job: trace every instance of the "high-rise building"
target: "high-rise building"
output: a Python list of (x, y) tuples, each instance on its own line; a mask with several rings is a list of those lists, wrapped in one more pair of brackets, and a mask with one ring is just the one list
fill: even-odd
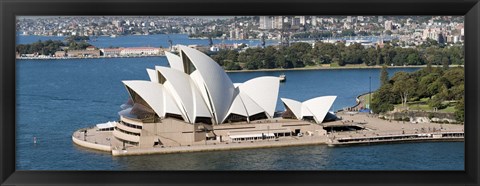
[(306, 21), (306, 20), (305, 16), (299, 16), (299, 20), (300, 18), (299, 22), (301, 25), (305, 25)]
[(312, 16), (311, 18), (311, 22), (312, 26), (317, 26), (317, 17), (316, 16)]
[(347, 16), (346, 22), (347, 21), (348, 22), (352, 22), (352, 16)]
[(270, 16), (260, 16), (259, 25), (260, 23), (259, 28), (260, 29), (272, 29), (272, 20)]
[(235, 39), (240, 39), (240, 28), (236, 28), (235, 31)]
[(283, 27), (283, 17), (281, 16), (275, 16), (273, 22), (273, 28), (276, 29), (282, 29)]
[(229, 33), (230, 38), (233, 39), (235, 38), (235, 34), (233, 30), (230, 30)]
[(298, 26), (297, 27), (300, 25), (300, 17), (294, 17), (292, 20), (292, 24), (291, 22), (292, 27)]
[(389, 20), (388, 20), (386, 21), (385, 22), (385, 30), (392, 30), (393, 28), (393, 22)]
[(362, 16), (357, 16), (357, 20), (360, 21), (364, 22), (362, 21), (364, 21), (364, 17)]

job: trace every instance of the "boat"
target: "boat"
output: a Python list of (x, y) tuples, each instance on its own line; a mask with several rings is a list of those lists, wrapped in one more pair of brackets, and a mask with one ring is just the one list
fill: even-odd
[(281, 74), (279, 77), (280, 82), (285, 82), (286, 80), (286, 75), (285, 74)]

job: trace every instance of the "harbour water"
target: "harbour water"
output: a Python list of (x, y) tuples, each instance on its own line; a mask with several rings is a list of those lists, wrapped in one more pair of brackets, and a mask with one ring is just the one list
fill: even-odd
[[(117, 120), (120, 107), (128, 98), (128, 94), (121, 82), (123, 80), (149, 80), (145, 68), (152, 68), (156, 65), (167, 65), (166, 57), (150, 57), (146, 58), (118, 58), (54, 60), (21, 60), (16, 62), (16, 94), (17, 108), (16, 162), (17, 170), (464, 170), (464, 142), (412, 143), (330, 148), (324, 145), (261, 149), (141, 156), (113, 157), (108, 153), (93, 151), (74, 145), (71, 140), (72, 133), (77, 129), (91, 126), (98, 123)], [(331, 70), (283, 71), (228, 73), (233, 82), (242, 82), (258, 76), (277, 76), (283, 73), (288, 77), (287, 82), (280, 84), (279, 96), (303, 101), (313, 97), (325, 95), (338, 95), (332, 110), (336, 110), (353, 105), (357, 95), (369, 91), (369, 76), (372, 80), (371, 85), (372, 91), (379, 87), (380, 69), (340, 69)], [(418, 69), (410, 68), (389, 69), (390, 75), (398, 71), (413, 71)], [(276, 110), (283, 110), (283, 105), (278, 101)], [(32, 143), (35, 137), (37, 144)]]

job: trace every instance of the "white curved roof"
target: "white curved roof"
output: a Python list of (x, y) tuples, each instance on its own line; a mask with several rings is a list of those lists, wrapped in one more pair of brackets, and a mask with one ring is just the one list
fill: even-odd
[(158, 76), (156, 70), (150, 69), (146, 69), (151, 82), (159, 83), (158, 80)]
[(302, 103), (295, 100), (290, 99), (286, 98), (281, 98), (281, 100), (288, 108), (285, 109), (290, 109), (297, 119), (299, 119), (299, 120), (303, 118), (302, 111)]
[(186, 121), (187, 121), (187, 119), (182, 113), (178, 105), (173, 97), (170, 92), (166, 89), (164, 89), (163, 100), (164, 98), (164, 107), (163, 107), (165, 112), (163, 116), (161, 117), (166, 117), (164, 116), (168, 113), (179, 115)]
[(233, 83), (233, 84), (235, 88), (239, 87), (242, 83)]
[[(164, 117), (168, 114), (175, 114), (181, 116), (186, 122), (195, 123), (196, 117), (205, 117), (212, 118), (214, 123), (220, 124), (224, 122), (231, 113), (247, 117), (264, 112), (270, 118), (274, 115), (279, 88), (279, 82), (277, 77), (260, 77), (252, 79), (243, 83), (233, 84), (228, 76), (223, 69), (214, 61), (209, 57), (201, 52), (184, 46), (180, 46), (180, 57), (168, 52), (166, 54), (170, 67), (155, 66), (155, 70), (147, 69), (150, 81), (123, 81), (125, 85), (143, 99), (160, 117)], [(185, 72), (184, 65), (188, 65), (188, 69), (188, 73)], [(293, 109), (301, 111), (301, 107), (306, 107), (301, 104), (300, 109)], [(302, 112), (298, 118), (301, 118)]]
[(279, 82), (278, 77), (268, 76), (260, 77), (249, 80), (238, 86), (240, 91), (240, 92), (244, 93), (249, 96), (252, 100), (265, 110), (269, 117), (273, 117), (278, 97), (279, 86)]
[(210, 113), (213, 113), (213, 109), (210, 104), (208, 95), (207, 90), (205, 87), (205, 83), (203, 80), (199, 71), (195, 71), (190, 74), (191, 79), (192, 79), (195, 86), (200, 93), (206, 104), (208, 109), (209, 109)]
[(247, 117), (248, 117), (248, 114), (243, 102), (239, 94), (236, 95), (234, 99), (228, 112), (224, 119), (223, 118), (222, 122), (232, 113), (240, 115)]
[(266, 111), (262, 108), (254, 101), (247, 95), (241, 92), (239, 94), (247, 111), (248, 115), (249, 116), (250, 116), (263, 112), (265, 112)]
[(126, 86), (132, 90), (148, 103), (151, 108), (156, 112), (158, 116), (163, 117), (165, 114), (164, 105), (164, 101), (163, 96), (165, 91), (163, 85), (148, 81), (134, 80), (132, 81), (122, 81), (124, 84)]
[(304, 104), (309, 110), (313, 115), (315, 120), (317, 123), (321, 123), (324, 119), (336, 98), (338, 96), (321, 96), (323, 97), (319, 97), (308, 100), (302, 103)]
[(313, 116), (314, 120), (318, 123), (322, 123), (324, 119), (336, 98), (336, 96), (321, 96), (323, 97), (319, 97), (313, 98), (302, 103), (294, 100), (285, 98), (281, 98), (282, 102), (288, 107), (296, 117), (296, 118), (300, 120), (307, 116)]
[(136, 80), (130, 81), (122, 81), (125, 85), (132, 90), (142, 98), (155, 112), (159, 117), (165, 117), (166, 113), (170, 113), (180, 115), (183, 117), (181, 112), (170, 93), (162, 84), (160, 84), (148, 81)]
[[(234, 97), (234, 88), (233, 84), (230, 79), (224, 71), (218, 64), (205, 54), (197, 50), (184, 46), (180, 46), (181, 52), (184, 52), (187, 57), (188, 57), (199, 73), (203, 81), (208, 95), (203, 98), (211, 103), (216, 122), (221, 124), (222, 120), (227, 114)], [(197, 81), (197, 85), (200, 89), (201, 87)]]
[(169, 63), (170, 67), (173, 69), (180, 70), (178, 71), (184, 72), (183, 62), (182, 61), (180, 57), (172, 53), (165, 51), (165, 54)]
[(173, 97), (177, 103), (181, 106), (182, 113), (188, 118), (188, 122), (193, 123), (198, 114), (202, 117), (211, 117), (209, 113), (210, 113), (201, 96), (197, 89), (193, 83), (191, 78), (186, 74), (180, 71), (173, 69), (165, 67), (157, 67), (157, 69), (167, 80), (164, 84), (167, 89), (171, 92)]

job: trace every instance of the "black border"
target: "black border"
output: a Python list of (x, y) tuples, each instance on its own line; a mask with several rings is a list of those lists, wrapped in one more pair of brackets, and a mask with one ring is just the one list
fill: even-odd
[[(1, 33), (0, 44), (0, 80), (1, 84), (0, 103), (0, 184), (5, 185), (226, 185), (284, 185), (409, 185), (479, 185), (479, 118), (479, 94), (478, 90), (480, 69), (478, 63), (480, 55), (480, 5), (477, 0), (316, 0), (231, 0), (227, 2), (220, 0), (163, 0), (159, 1), (149, 0), (62, 0), (0, 0), (0, 29)], [(23, 15), (465, 15), (465, 46), (466, 50), (465, 77), (466, 89), (465, 151), (465, 171), (166, 171), (162, 172), (146, 171), (15, 171), (15, 33), (15, 17)]]

